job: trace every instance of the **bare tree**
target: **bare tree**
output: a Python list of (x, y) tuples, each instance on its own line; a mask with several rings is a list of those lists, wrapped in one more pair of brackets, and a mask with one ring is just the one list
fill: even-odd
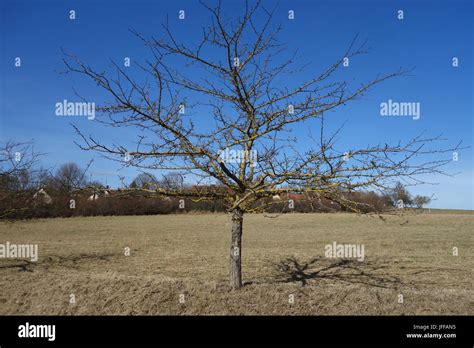
[(390, 189), (389, 193), (389, 197), (391, 198), (393, 207), (394, 206), (400, 205), (405, 206), (410, 206), (414, 203), (412, 195), (411, 195), (406, 187), (400, 182), (396, 182), (393, 188)]
[(76, 163), (71, 162), (61, 165), (57, 171), (55, 176), (55, 180), (59, 190), (63, 192), (70, 192), (76, 189), (81, 189), (85, 187), (87, 183), (86, 177), (86, 173), (87, 169), (85, 170), (79, 167)]
[[(335, 74), (343, 65), (344, 60), (365, 53), (365, 45), (355, 38), (334, 62), (317, 75), (308, 68), (298, 86), (285, 86), (285, 77), (302, 71), (295, 55), (287, 55), (287, 46), (276, 40), (283, 27), (273, 25), (274, 10), (267, 10), (258, 1), (254, 4), (244, 3), (242, 16), (227, 21), (220, 5), (212, 6), (202, 3), (209, 13), (211, 23), (202, 30), (202, 39), (193, 46), (184, 45), (174, 35), (168, 24), (162, 26), (162, 38), (149, 37), (137, 32), (133, 32), (149, 48), (151, 59), (139, 65), (144, 75), (132, 77), (118, 64), (113, 63), (113, 74), (95, 70), (73, 55), (65, 53), (64, 61), (68, 72), (78, 73), (90, 79), (110, 95), (111, 101), (100, 106), (101, 122), (113, 127), (135, 127), (137, 139), (133, 147), (104, 143), (74, 127), (82, 140), (79, 145), (82, 149), (98, 151), (110, 159), (145, 170), (161, 170), (185, 172), (198, 180), (214, 180), (215, 188), (200, 189), (200, 184), (188, 190), (155, 189), (158, 194), (194, 197), (198, 199), (223, 199), (231, 216), (230, 283), (234, 289), (242, 286), (241, 260), (244, 213), (264, 211), (275, 197), (291, 189), (329, 199), (354, 211), (361, 211), (360, 204), (347, 198), (346, 192), (371, 189), (385, 190), (399, 177), (417, 184), (423, 182), (417, 177), (429, 173), (441, 173), (441, 167), (451, 160), (439, 156), (455, 149), (437, 149), (430, 146), (442, 138), (419, 135), (407, 142), (390, 145), (384, 142), (370, 147), (340, 151), (335, 148), (336, 133), (328, 136), (324, 131), (324, 115), (364, 95), (368, 90), (386, 80), (407, 74), (407, 70), (401, 69), (375, 77), (356, 86), (335, 79)], [(310, 134), (291, 135), (292, 128), (301, 122), (310, 128), (317, 124), (319, 130), (317, 138)], [(311, 149), (302, 151), (301, 143)]]
[(134, 179), (130, 185), (130, 187), (135, 188), (152, 189), (156, 189), (158, 186), (158, 181), (156, 177), (153, 174), (144, 172), (140, 174)]
[(41, 154), (35, 152), (32, 141), (23, 142), (19, 142), (12, 140), (8, 140), (0, 146), (0, 175), (3, 179), (7, 177), (14, 177), (20, 173), (25, 171), (29, 171), (37, 164)]
[(413, 199), (413, 203), (416, 207), (420, 209), (424, 207), (423, 206), (430, 203), (431, 202), (431, 198), (427, 196), (416, 195)]
[(35, 167), (41, 154), (35, 151), (32, 141), (20, 142), (12, 140), (7, 140), (4, 144), (0, 145), (0, 218), (9, 218), (21, 209), (25, 209), (26, 205), (31, 201), (31, 195), (24, 191), (34, 186), (33, 178), (35, 175)]
[(159, 183), (160, 187), (161, 187), (167, 190), (182, 190), (184, 187), (184, 178), (182, 174), (180, 173), (169, 173), (163, 175)]

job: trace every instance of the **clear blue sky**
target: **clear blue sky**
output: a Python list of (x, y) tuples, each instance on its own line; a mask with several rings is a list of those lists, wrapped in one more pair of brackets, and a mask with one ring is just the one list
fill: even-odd
[[(338, 145), (352, 147), (409, 139), (424, 130), (433, 135), (443, 134), (453, 144), (461, 140), (471, 148), (460, 153), (459, 162), (453, 162), (448, 171), (461, 173), (453, 178), (445, 177), (425, 178), (440, 184), (413, 188), (413, 193), (436, 196), (431, 207), (474, 209), (473, 194), (473, 23), (473, 1), (383, 1), (280, 0), (274, 19), (284, 26), (281, 40), (298, 49), (305, 62), (309, 62), (307, 73), (316, 73), (340, 56), (355, 34), (369, 41), (370, 53), (353, 60), (347, 72), (356, 83), (399, 68), (416, 66), (412, 76), (390, 81), (379, 86), (361, 99), (330, 115), (334, 128), (346, 122)], [(108, 68), (110, 59), (120, 62), (127, 56), (134, 61), (142, 61), (149, 56), (142, 44), (128, 30), (134, 29), (147, 35), (160, 36), (161, 24), (168, 16), (178, 38), (190, 43), (198, 41), (201, 28), (209, 17), (196, 0), (78, 1), (48, 1), (2, 0), (0, 23), (0, 78), (0, 139), (34, 140), (36, 149), (45, 153), (42, 166), (50, 168), (72, 160), (83, 166), (92, 158), (96, 159), (91, 169), (93, 173), (110, 173), (106, 182), (115, 187), (118, 183), (118, 175), (124, 175), (129, 182), (137, 173), (134, 169), (123, 169), (91, 152), (83, 152), (72, 143), (77, 138), (69, 122), (74, 122), (86, 133), (98, 134), (104, 142), (129, 138), (127, 132), (100, 127), (85, 118), (63, 118), (55, 116), (55, 104), (65, 99), (75, 102), (73, 87), (86, 97), (101, 101), (102, 95), (90, 82), (77, 76), (59, 74), (64, 68), (61, 62), (61, 46), (96, 68)], [(409, 118), (384, 118), (379, 115), (379, 103), (389, 100), (421, 102), (421, 118), (416, 121)], [(240, 12), (243, 1), (225, 0), (223, 9), (229, 14)], [(177, 17), (180, 9), (186, 10), (186, 19), (180, 22)], [(295, 11), (295, 20), (289, 21), (286, 15), (290, 9)], [(68, 17), (69, 10), (76, 10), (76, 19), (72, 22)], [(14, 67), (15, 57), (21, 57), (22, 68)], [(459, 57), (459, 67), (452, 68), (452, 57)], [(404, 21), (397, 20), (397, 12), (404, 10)], [(96, 174), (94, 178), (105, 182), (107, 177)], [(275, 1), (268, 0), (263, 3), (270, 7)], [(296, 77), (289, 84), (298, 82)]]

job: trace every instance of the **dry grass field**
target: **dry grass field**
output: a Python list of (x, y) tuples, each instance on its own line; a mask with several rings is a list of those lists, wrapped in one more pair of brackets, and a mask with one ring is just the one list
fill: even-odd
[[(351, 214), (288, 214), (273, 218), (256, 215), (247, 215), (244, 223), (243, 268), (245, 287), (233, 292), (228, 285), (228, 251), (230, 222), (228, 216), (221, 214), (199, 214), (148, 216), (95, 217), (22, 221), (12, 224), (0, 223), (0, 243), (37, 243), (39, 247), (39, 261), (32, 263), (11, 259), (0, 259), (0, 314), (57, 314), (68, 315), (91, 314), (157, 315), (162, 314), (208, 314), (327, 315), (474, 314), (473, 265), (473, 238), (474, 214), (470, 212), (428, 212), (405, 219), (390, 217), (384, 222), (376, 218)], [(365, 261), (330, 259), (324, 257), (324, 246), (334, 241), (338, 243), (365, 244)], [(75, 295), (76, 304), (69, 303), (71, 293)], [(459, 256), (453, 256), (453, 247), (459, 248)], [(131, 249), (130, 257), (123, 254), (126, 247)], [(294, 294), (294, 303), (289, 303), (290, 294)], [(399, 303), (399, 294), (403, 294), (403, 303)]]

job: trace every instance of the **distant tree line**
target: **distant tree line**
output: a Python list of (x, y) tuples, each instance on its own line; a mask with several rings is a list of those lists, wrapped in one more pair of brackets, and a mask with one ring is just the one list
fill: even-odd
[[(210, 200), (194, 199), (187, 197), (186, 193), (197, 190), (209, 192), (217, 192), (229, 189), (222, 185), (194, 185), (185, 183), (182, 173), (166, 173), (159, 179), (152, 173), (140, 173), (129, 183), (118, 189), (112, 189), (99, 181), (87, 179), (87, 168), (82, 168), (74, 162), (64, 164), (55, 170), (37, 168), (39, 154), (35, 153), (31, 143), (17, 143), (10, 140), (0, 148), (0, 219), (11, 219), (82, 216), (144, 215), (195, 212), (226, 212), (226, 203), (223, 199), (217, 198)], [(269, 213), (296, 213), (353, 211), (343, 205), (315, 193), (300, 193), (297, 187), (288, 187), (286, 192), (276, 196), (263, 198), (255, 203), (256, 210), (261, 205), (266, 206), (265, 211)], [(421, 208), (430, 202), (430, 198), (425, 196), (412, 196), (402, 183), (398, 182), (392, 189), (381, 193), (371, 192), (341, 192), (342, 196), (349, 201), (356, 202), (358, 211), (365, 212), (391, 210), (398, 208)], [(174, 197), (164, 196), (152, 193), (161, 189), (177, 193)], [(134, 189), (135, 195), (126, 189)]]

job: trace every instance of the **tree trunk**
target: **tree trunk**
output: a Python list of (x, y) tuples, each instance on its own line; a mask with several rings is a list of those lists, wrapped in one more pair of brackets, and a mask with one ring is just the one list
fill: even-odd
[(241, 259), (241, 248), (243, 224), (243, 213), (240, 209), (236, 209), (232, 211), (232, 226), (231, 235), (230, 258), (230, 284), (233, 289), (237, 289), (242, 287)]

